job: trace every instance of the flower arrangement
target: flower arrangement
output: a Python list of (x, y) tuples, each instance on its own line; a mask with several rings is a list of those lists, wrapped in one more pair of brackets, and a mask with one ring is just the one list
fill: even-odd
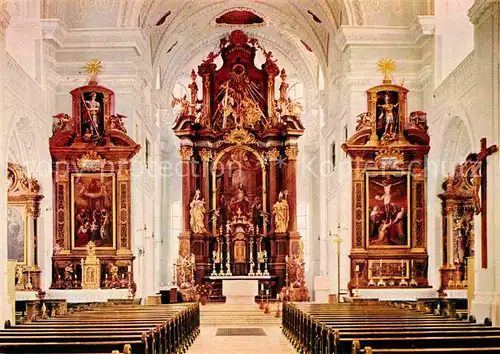
[(205, 305), (211, 293), (214, 283), (212, 282), (213, 283), (200, 284), (195, 286), (195, 291), (197, 298), (202, 304), (203, 305)]

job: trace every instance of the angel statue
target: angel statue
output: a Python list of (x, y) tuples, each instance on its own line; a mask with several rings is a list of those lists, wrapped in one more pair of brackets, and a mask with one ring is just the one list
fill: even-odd
[(365, 112), (358, 115), (357, 114), (356, 125), (356, 131), (358, 131), (366, 128), (370, 128), (371, 126), (371, 117), (369, 112)]
[(299, 117), (304, 111), (302, 104), (298, 101), (293, 100), (290, 98), (287, 99), (286, 109), (289, 115)]
[(178, 113), (178, 116), (184, 116), (189, 115), (190, 107), (190, 103), (187, 99), (187, 95), (186, 94), (181, 98), (176, 98), (176, 97), (172, 95), (173, 98), (171, 102), (171, 107), (173, 108), (180, 105), (180, 109)]
[(70, 130), (71, 126), (71, 117), (67, 114), (63, 113), (59, 113), (59, 114), (53, 116), (53, 133), (62, 132), (60, 131)]
[(192, 232), (196, 234), (202, 234), (206, 232), (205, 224), (204, 221), (204, 217), (206, 212), (205, 203), (204, 199), (200, 199), (201, 195), (200, 191), (201, 190), (197, 189), (193, 198), (190, 204), (190, 224)]
[(115, 264), (111, 263), (109, 263), (108, 266), (108, 270), (111, 277), (111, 281), (112, 283), (119, 282), (119, 278), (118, 273), (119, 269)]
[(287, 232), (289, 220), (289, 206), (286, 198), (283, 192), (280, 192), (278, 196), (278, 201), (274, 204), (273, 209), (273, 214), (275, 217), (275, 233), (283, 233)]
[(111, 115), (109, 118), (109, 125), (110, 123), (109, 129), (112, 130), (116, 130), (120, 131), (124, 133), (127, 133), (127, 131), (123, 122), (123, 119), (127, 117), (126, 116), (119, 114), (114, 114), (116, 115)]

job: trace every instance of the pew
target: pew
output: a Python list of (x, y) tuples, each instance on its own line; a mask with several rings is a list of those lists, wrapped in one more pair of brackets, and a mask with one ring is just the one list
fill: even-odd
[(183, 304), (181, 305), (156, 305), (152, 306), (124, 305), (97, 307), (54, 318), (40, 320), (10, 327), (0, 332), (0, 353), (110, 353), (119, 349), (123, 348), (124, 353), (135, 353), (154, 354), (175, 353), (186, 350), (192, 343), (199, 333), (199, 326), (200, 316), (198, 304)]
[(406, 304), (391, 307), (380, 305), (366, 305), (362, 306), (347, 304), (309, 304), (305, 303), (295, 304), (285, 303), (283, 311), (283, 332), (297, 350), (307, 353), (336, 354), (351, 353), (355, 354), (366, 353), (484, 353), (500, 353), (500, 328), (477, 324), (448, 317), (422, 313), (413, 310)]

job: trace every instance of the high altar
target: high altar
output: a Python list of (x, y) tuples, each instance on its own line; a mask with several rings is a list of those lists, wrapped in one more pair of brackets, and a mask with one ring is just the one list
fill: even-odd
[[(301, 237), (297, 231), (296, 198), (296, 160), (299, 151), (297, 141), (304, 131), (300, 118), (301, 105), (287, 97), (286, 70), (280, 71), (271, 53), (262, 48), (257, 40), (248, 37), (244, 32), (237, 30), (221, 39), (217, 53), (211, 52), (191, 75), (190, 97), (174, 98), (172, 104), (181, 107), (173, 126), (174, 132), (181, 141), (180, 154), (182, 162), (182, 196), (183, 224), (179, 239), (179, 259), (177, 263), (177, 282), (182, 291), (203, 283), (211, 276), (269, 276), (275, 285), (273, 293), (288, 285), (297, 299), (307, 297), (307, 292), (303, 278), (303, 258), (301, 254)], [(260, 70), (254, 63), (256, 51), (261, 51), (266, 59)], [(275, 81), (277, 76), (281, 77), (279, 98), (275, 99)], [(198, 76), (202, 78), (201, 100), (198, 96)], [(220, 56), (223, 63), (218, 70), (214, 60)]]
[(352, 248), (350, 254), (350, 289), (375, 287), (388, 288), (428, 287), (427, 275), (426, 194), (426, 168), (425, 159), (430, 147), (425, 113), (421, 111), (407, 113), (407, 97), (408, 89), (400, 85), (393, 84), (389, 77), (395, 67), (395, 63), (389, 59), (379, 61), (379, 69), (384, 75), (383, 84), (367, 90), (367, 112), (357, 116), (356, 133), (341, 146), (352, 159)]
[(76, 88), (70, 92), (73, 110), (71, 115), (61, 113), (54, 117), (53, 135), (50, 140), (50, 152), (52, 157), (54, 196), (54, 230), (53, 279), (51, 288), (62, 289), (103, 288), (135, 288), (133, 281), (133, 258), (131, 243), (131, 160), (141, 148), (128, 135), (122, 120), (125, 116), (115, 113), (115, 99), (114, 92), (98, 84), (95, 76), (100, 71), (100, 61), (92, 60), (87, 65), (87, 70), (91, 76), (88, 85)]

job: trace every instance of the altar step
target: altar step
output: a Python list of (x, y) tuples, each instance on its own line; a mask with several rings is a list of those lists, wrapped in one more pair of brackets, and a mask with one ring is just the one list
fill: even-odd
[(263, 326), (270, 325), (279, 326), (281, 323), (281, 318), (275, 318), (277, 303), (269, 303), (271, 314), (264, 314), (264, 312), (258, 308), (258, 304), (252, 305), (230, 305), (218, 303), (209, 303), (206, 305), (201, 307), (201, 325), (204, 326), (216, 327), (221, 326), (240, 326), (259, 325)]

